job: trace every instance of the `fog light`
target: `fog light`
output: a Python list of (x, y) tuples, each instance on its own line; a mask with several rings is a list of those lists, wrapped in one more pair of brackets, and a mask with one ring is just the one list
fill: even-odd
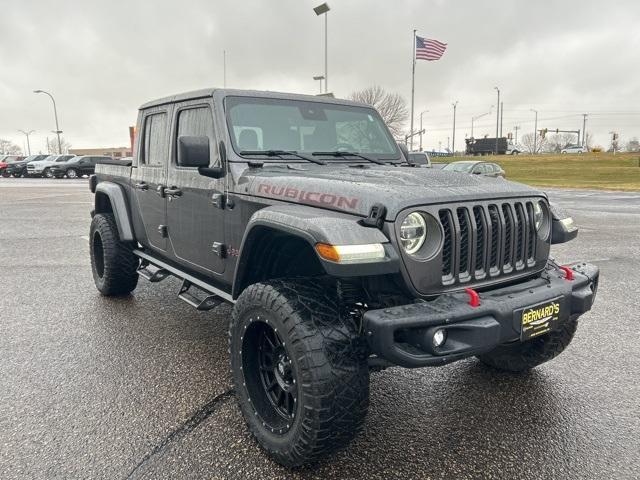
[(442, 329), (438, 329), (434, 334), (432, 339), (434, 347), (436, 347), (436, 348), (441, 346), (445, 343), (447, 335), (446, 330)]

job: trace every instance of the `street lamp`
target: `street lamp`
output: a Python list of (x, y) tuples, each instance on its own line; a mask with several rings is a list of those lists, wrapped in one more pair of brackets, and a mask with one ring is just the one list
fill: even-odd
[(538, 111), (534, 109), (529, 109), (532, 110), (530, 111), (535, 113), (534, 133), (534, 143), (533, 152), (531, 153), (536, 154), (537, 152), (537, 125)]
[(489, 112), (484, 113), (476, 116), (472, 116), (471, 123), (471, 138), (474, 138), (474, 122), (479, 119), (483, 117), (491, 114), (492, 112), (493, 105), (492, 105)]
[(328, 46), (327, 35), (328, 30), (327, 23), (327, 14), (330, 9), (328, 3), (323, 3), (313, 9), (317, 16), (323, 15), (324, 13), (325, 19), (325, 54), (325, 70), (324, 74), (325, 86), (325, 93), (328, 93), (328, 51), (327, 44)]
[(29, 136), (36, 131), (32, 130), (28, 131), (21, 130), (17, 130), (22, 133), (26, 136), (26, 137), (28, 153), (29, 157), (31, 155), (30, 144)]
[(497, 109), (496, 130), (496, 134), (495, 153), (497, 156), (498, 152), (498, 145), (499, 131), (500, 109), (500, 90), (497, 86), (493, 88), (497, 91)]
[(455, 143), (456, 123), (456, 112), (458, 101), (456, 101), (452, 104), (453, 108), (453, 123), (452, 144), (452, 148), (453, 156), (455, 156)]
[(423, 114), (429, 112), (429, 110), (425, 110), (420, 113), (420, 150), (422, 153), (423, 149), (423, 131), (424, 133), (423, 126)]
[(319, 75), (317, 76), (313, 76), (313, 80), (318, 81), (319, 81), (319, 93), (322, 94), (322, 80), (326, 79), (325, 78), (325, 76)]
[(57, 135), (58, 149), (58, 154), (62, 154), (60, 135), (62, 132), (59, 127), (57, 111), (56, 104), (54, 97), (50, 93), (43, 90), (34, 90), (33, 92), (37, 94), (41, 93), (45, 94), (49, 96), (53, 103), (54, 113), (56, 125), (56, 130), (54, 133), (58, 134)]

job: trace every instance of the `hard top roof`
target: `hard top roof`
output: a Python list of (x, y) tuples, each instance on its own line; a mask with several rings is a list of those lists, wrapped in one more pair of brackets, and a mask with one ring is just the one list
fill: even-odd
[(349, 100), (341, 99), (325, 96), (299, 94), (267, 91), (232, 89), (209, 88), (176, 94), (147, 102), (140, 107), (141, 110), (157, 106), (190, 100), (212, 97), (214, 94), (224, 96), (240, 96), (266, 98), (288, 99), (304, 101), (318, 102), (332, 104), (363, 106), (369, 106), (362, 103)]

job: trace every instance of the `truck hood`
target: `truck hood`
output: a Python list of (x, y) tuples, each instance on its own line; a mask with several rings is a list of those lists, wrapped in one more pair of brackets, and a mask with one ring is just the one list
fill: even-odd
[(524, 185), (502, 179), (434, 169), (396, 166), (360, 166), (355, 168), (344, 165), (309, 166), (296, 164), (290, 165), (266, 165), (262, 167), (244, 169), (238, 178), (236, 193), (274, 199), (287, 202), (316, 206), (367, 216), (373, 204), (379, 203), (387, 207), (387, 220), (394, 220), (398, 213), (407, 208), (421, 205), (504, 198), (540, 196), (545, 197), (544, 193)]

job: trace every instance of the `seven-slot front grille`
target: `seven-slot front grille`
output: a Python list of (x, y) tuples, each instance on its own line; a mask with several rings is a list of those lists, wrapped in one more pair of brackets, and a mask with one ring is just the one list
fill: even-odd
[(532, 200), (498, 202), (486, 205), (464, 206), (440, 209), (438, 213), (444, 232), (442, 255), (442, 284), (447, 285), (485, 279), (524, 270), (535, 265), (536, 239)]

